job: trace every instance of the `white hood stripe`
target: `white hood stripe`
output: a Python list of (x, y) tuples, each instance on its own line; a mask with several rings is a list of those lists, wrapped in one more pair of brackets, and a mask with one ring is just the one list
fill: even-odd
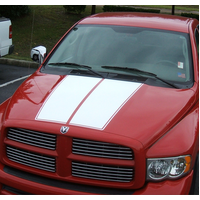
[(94, 88), (96, 84), (102, 80), (99, 78), (92, 78), (76, 76), (67, 76), (52, 92), (46, 100), (40, 110), (37, 116), (36, 115), (36, 120), (46, 121), (50, 121), (58, 123), (66, 123), (69, 119), (73, 113), (74, 111), (89, 92)]
[(132, 97), (142, 84), (138, 83), (113, 80), (87, 77), (75, 76), (69, 75), (55, 88), (44, 103), (37, 115), (36, 120), (56, 122), (57, 123), (64, 123), (66, 124), (69, 120), (69, 124), (73, 125), (86, 127), (103, 130), (107, 125), (128, 100)]
[(83, 103), (74, 116), (70, 122), (71, 125), (74, 125), (88, 127), (96, 129), (104, 129), (106, 126), (121, 108), (137, 90), (141, 85), (140, 83), (127, 82), (123, 81), (119, 81), (104, 79), (98, 86)]

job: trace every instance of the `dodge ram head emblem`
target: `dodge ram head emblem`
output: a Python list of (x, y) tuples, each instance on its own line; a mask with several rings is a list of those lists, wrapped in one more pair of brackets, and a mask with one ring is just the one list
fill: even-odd
[(64, 134), (68, 132), (69, 128), (70, 127), (62, 126), (60, 130), (61, 133)]

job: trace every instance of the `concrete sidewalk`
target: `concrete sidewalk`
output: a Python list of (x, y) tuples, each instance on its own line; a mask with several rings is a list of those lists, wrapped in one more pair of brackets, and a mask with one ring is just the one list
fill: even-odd
[(18, 66), (32, 68), (36, 68), (36, 70), (39, 66), (39, 64), (35, 62), (22, 60), (12, 59), (4, 58), (0, 58), (0, 64), (4, 64), (9, 65)]

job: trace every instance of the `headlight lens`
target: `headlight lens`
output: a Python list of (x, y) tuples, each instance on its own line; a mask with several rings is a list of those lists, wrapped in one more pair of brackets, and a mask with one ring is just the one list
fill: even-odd
[(170, 165), (164, 160), (155, 160), (157, 161), (153, 161), (149, 164), (148, 169), (148, 174), (150, 178), (155, 179), (160, 179), (166, 177), (169, 173), (170, 169)]
[(147, 180), (156, 180), (171, 179), (179, 177), (183, 175), (189, 171), (190, 170), (191, 156), (187, 155), (188, 156), (184, 156), (165, 158), (159, 158), (147, 159)]

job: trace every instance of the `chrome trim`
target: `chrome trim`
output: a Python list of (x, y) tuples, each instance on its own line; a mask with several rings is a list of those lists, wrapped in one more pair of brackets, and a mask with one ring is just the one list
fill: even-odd
[(55, 158), (47, 156), (41, 155), (31, 152), (30, 152), (20, 149), (8, 146), (6, 147), (7, 155), (8, 159), (10, 160), (18, 163), (21, 164), (35, 168), (47, 171), (53, 172), (57, 171), (55, 169)]
[(123, 146), (115, 144), (103, 142), (101, 142), (89, 140), (74, 138), (73, 137), (72, 153), (75, 154), (85, 155), (89, 156), (100, 157), (117, 159), (132, 160), (133, 160), (133, 151), (128, 147)]
[(113, 166), (101, 165), (85, 163), (76, 162), (72, 162), (72, 176), (84, 178), (100, 180), (108, 181), (121, 182), (129, 182), (133, 180), (134, 172), (133, 168), (121, 167), (117, 166)]
[(35, 131), (25, 129), (13, 128), (9, 128), (7, 136), (8, 139), (33, 146), (39, 147), (47, 149), (54, 150), (56, 149), (56, 135), (46, 133)]

